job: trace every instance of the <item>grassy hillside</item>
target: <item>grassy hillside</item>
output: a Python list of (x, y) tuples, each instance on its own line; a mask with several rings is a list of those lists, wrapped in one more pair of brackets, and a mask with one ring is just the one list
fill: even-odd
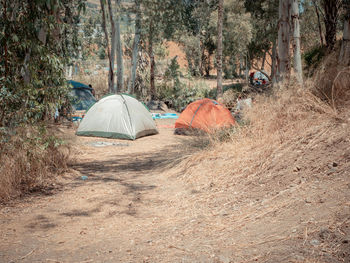
[[(172, 175), (181, 178), (192, 192), (194, 207), (179, 207), (179, 210), (206, 215), (201, 221), (209, 222), (215, 217), (215, 224), (201, 224), (196, 231), (205, 232), (212, 239), (218, 240), (218, 248), (222, 240), (225, 246), (220, 250), (242, 256), (242, 262), (350, 262), (350, 107), (345, 95), (349, 95), (348, 89), (343, 85), (343, 91), (348, 90), (340, 97), (335, 97), (336, 105), (318, 98), (314, 81), (310, 81), (303, 90), (289, 85), (282, 90), (277, 91), (270, 97), (258, 96), (252, 109), (245, 113), (249, 125), (239, 128), (226, 142), (217, 144), (191, 157), (180, 166)], [(211, 139), (217, 139), (214, 134)], [(185, 231), (195, 231), (193, 228)], [(245, 240), (242, 244), (242, 235)]]

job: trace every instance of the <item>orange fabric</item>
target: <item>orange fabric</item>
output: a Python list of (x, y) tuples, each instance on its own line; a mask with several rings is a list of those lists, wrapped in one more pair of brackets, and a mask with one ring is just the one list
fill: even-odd
[(177, 120), (175, 124), (175, 128), (194, 128), (201, 129), (207, 132), (211, 130), (224, 127), (228, 127), (235, 124), (235, 121), (230, 111), (221, 104), (213, 100), (209, 99), (202, 99), (189, 104), (186, 108), (181, 114)]

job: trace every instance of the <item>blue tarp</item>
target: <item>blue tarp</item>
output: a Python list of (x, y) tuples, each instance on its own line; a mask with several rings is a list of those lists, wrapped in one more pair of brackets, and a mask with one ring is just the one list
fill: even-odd
[(164, 114), (158, 113), (152, 113), (152, 118), (155, 119), (178, 119), (178, 115), (174, 113), (162, 113)]
[(91, 88), (87, 85), (76, 81), (70, 80), (69, 79), (68, 83), (73, 86), (74, 89), (79, 88), (87, 89), (91, 91), (93, 89)]

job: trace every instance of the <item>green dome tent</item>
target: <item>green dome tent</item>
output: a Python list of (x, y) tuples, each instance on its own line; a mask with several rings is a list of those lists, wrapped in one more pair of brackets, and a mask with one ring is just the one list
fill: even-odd
[(69, 79), (68, 84), (70, 84), (72, 88), (70, 92), (70, 94), (73, 98), (72, 102), (73, 110), (76, 111), (86, 110), (90, 108), (97, 101), (93, 95), (92, 91), (94, 90), (90, 87), (82, 83), (76, 81), (70, 80)]
[(117, 95), (111, 95), (102, 99), (91, 107), (88, 111), (80, 124), (76, 134), (80, 136), (87, 136), (100, 137), (135, 140), (140, 137), (159, 133), (151, 114), (145, 106), (135, 98), (125, 94), (119, 94)]

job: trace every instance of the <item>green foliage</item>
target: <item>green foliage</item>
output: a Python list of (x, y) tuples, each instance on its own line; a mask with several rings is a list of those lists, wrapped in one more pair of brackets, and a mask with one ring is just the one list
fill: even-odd
[(98, 52), (98, 55), (100, 59), (106, 59), (106, 53), (105, 48), (101, 47)]
[(223, 64), (223, 69), (224, 77), (227, 79), (231, 79), (236, 78), (238, 77), (237, 70), (237, 66), (231, 58), (228, 62), (227, 59)]
[(323, 46), (316, 46), (312, 48), (304, 53), (303, 56), (305, 63), (305, 67), (306, 71), (308, 71), (310, 75), (312, 75), (314, 71), (319, 65), (323, 58), (325, 57), (326, 53), (326, 48)]
[(0, 64), (0, 127), (13, 127), (23, 124), (34, 124), (39, 122), (54, 113), (55, 108), (59, 107), (66, 101), (68, 90), (64, 77), (65, 66), (76, 52), (72, 51), (77, 43), (75, 32), (80, 10), (84, 9), (83, 0), (63, 0), (59, 2), (55, 1), (22, 1), (18, 0), (14, 1), (4, 0), (0, 6), (2, 18), (0, 22), (0, 53), (2, 58)]
[(277, 38), (278, 26), (277, 28), (278, 16), (278, 10), (279, 2), (274, 0), (245, 0), (244, 4), (246, 9), (251, 15), (252, 35), (252, 39), (248, 46), (249, 52), (249, 59), (251, 63), (255, 59), (261, 59), (265, 51), (271, 50), (271, 45)]
[(160, 99), (167, 102), (171, 107), (178, 111), (180, 111), (186, 106), (190, 103), (198, 99), (208, 97), (210, 90), (203, 82), (193, 84), (193, 86), (191, 85), (186, 86), (180, 79), (180, 73), (179, 66), (175, 57), (171, 61), (164, 75), (163, 82), (158, 87), (157, 93), (159, 98)]

